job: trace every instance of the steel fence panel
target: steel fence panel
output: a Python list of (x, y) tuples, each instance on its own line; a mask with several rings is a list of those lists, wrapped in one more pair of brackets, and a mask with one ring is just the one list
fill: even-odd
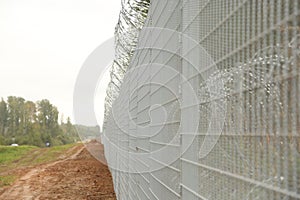
[[(259, 199), (300, 199), (300, 84), (299, 80), (300, 32), (300, 2), (295, 0), (176, 0), (172, 1), (162, 0), (152, 0), (145, 25), (140, 33), (138, 45), (120, 87), (119, 95), (113, 103), (112, 110), (107, 114), (104, 140), (105, 154), (111, 170), (118, 199), (220, 199), (252, 200)], [(192, 88), (199, 101), (193, 101), (189, 88)], [(180, 75), (174, 76), (168, 69), (176, 71)], [(213, 148), (206, 146), (207, 141), (212, 142)], [(164, 148), (168, 149), (159, 154), (155, 152)], [(218, 125), (224, 119), (222, 131)], [(173, 35), (163, 30), (174, 30)], [(217, 88), (221, 80), (223, 88)], [(148, 48), (159, 46), (163, 49)], [(156, 27), (155, 31), (148, 27)], [(195, 132), (192, 127), (198, 127)], [(215, 115), (216, 110), (221, 114)]]

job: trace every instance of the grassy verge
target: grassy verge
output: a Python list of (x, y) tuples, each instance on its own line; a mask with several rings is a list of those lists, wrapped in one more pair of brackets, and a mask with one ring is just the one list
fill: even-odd
[(16, 177), (17, 176), (11, 175), (6, 175), (4, 176), (0, 176), (0, 188), (2, 187), (9, 186), (15, 181)]
[(45, 163), (52, 162), (61, 158), (61, 156), (66, 157), (70, 156), (75, 152), (67, 151), (75, 146), (81, 144), (67, 144), (69, 145), (57, 146), (49, 148), (42, 148), (31, 146), (20, 146), (16, 147), (6, 146), (0, 146), (0, 188), (2, 187), (11, 185), (15, 181), (17, 177), (12, 171), (16, 170), (34, 166)]
[(22, 158), (22, 157), (30, 152), (35, 149), (37, 149), (37, 147), (29, 146), (21, 146), (17, 147), (5, 146), (0, 146), (0, 165), (5, 165)]
[[(79, 144), (69, 144), (67, 145), (60, 146), (50, 147), (52, 148), (47, 148), (46, 151), (45, 151), (32, 162), (32, 164), (39, 164), (54, 161), (58, 159), (61, 155), (71, 148)], [(66, 156), (68, 156), (67, 154)]]

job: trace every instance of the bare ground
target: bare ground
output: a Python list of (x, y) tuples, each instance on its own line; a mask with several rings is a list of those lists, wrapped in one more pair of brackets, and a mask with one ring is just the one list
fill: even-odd
[[(24, 169), (24, 173), (12, 186), (0, 191), (0, 199), (7, 200), (13, 200), (20, 199), (24, 200), (65, 199), (74, 199), (78, 200), (85, 199), (90, 200), (94, 199), (105, 200), (116, 200), (112, 182), (111, 175), (106, 165), (103, 164), (93, 157), (86, 149), (83, 145), (74, 147), (71, 151), (74, 152), (71, 156), (66, 157), (62, 156), (60, 160), (54, 162), (41, 165), (28, 169)], [(90, 143), (90, 148), (97, 149), (97, 153), (103, 157), (103, 147), (97, 143)]]

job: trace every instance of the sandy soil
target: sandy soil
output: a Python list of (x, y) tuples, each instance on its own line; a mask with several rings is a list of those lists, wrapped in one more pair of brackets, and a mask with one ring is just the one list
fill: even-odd
[[(86, 149), (83, 145), (75, 147), (72, 151), (73, 155), (65, 158), (63, 156), (60, 160), (50, 163), (38, 166), (25, 172), (23, 176), (10, 187), (0, 192), (0, 199), (7, 200), (24, 200), (65, 199), (74, 199), (78, 200), (85, 199), (90, 200), (94, 199), (101, 200), (116, 200), (112, 182), (111, 175), (106, 165), (103, 164), (94, 158)], [(90, 143), (89, 148), (98, 150), (98, 155), (103, 156), (103, 147), (97, 143)]]

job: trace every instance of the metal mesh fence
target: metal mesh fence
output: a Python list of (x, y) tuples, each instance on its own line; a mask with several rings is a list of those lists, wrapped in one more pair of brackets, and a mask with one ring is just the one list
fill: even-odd
[(252, 199), (282, 199), (287, 200), (300, 199), (300, 102), (299, 62), (300, 52), (300, 2), (296, 0), (206, 0), (152, 0), (145, 26), (139, 34), (139, 41), (123, 80), (120, 85), (119, 94), (106, 116), (106, 123), (103, 140), (106, 157), (112, 172), (115, 189), (118, 199), (220, 199)]

